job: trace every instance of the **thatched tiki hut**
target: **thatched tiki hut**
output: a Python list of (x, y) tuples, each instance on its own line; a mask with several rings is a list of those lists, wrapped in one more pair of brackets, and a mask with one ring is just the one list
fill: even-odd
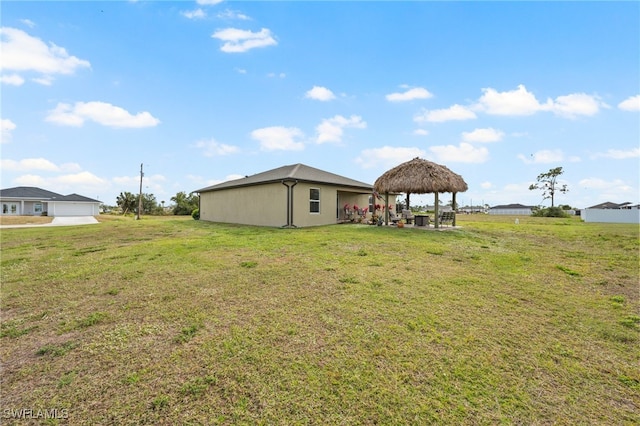
[[(426, 193), (435, 193), (435, 227), (439, 228), (439, 205), (438, 194), (449, 192), (453, 194), (453, 204), (455, 209), (456, 203), (456, 193), (466, 191), (468, 186), (461, 176), (453, 172), (444, 166), (417, 157), (412, 160), (401, 164), (386, 172), (375, 181), (374, 186), (374, 190), (379, 193), (384, 193), (386, 197), (388, 207), (388, 193), (406, 193), (408, 199), (408, 194), (413, 193), (421, 194)], [(386, 219), (388, 225), (388, 210), (387, 208)], [(455, 227), (455, 218), (453, 224)]]

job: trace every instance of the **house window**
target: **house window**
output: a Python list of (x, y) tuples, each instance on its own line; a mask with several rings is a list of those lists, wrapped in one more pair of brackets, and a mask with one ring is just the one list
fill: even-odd
[(375, 212), (374, 205), (374, 197), (375, 196), (371, 195), (369, 197), (369, 212), (373, 213)]
[(35, 203), (34, 206), (34, 212), (37, 213), (42, 213), (43, 207), (42, 203)]
[(11, 204), (11, 213), (14, 214), (17, 212), (17, 205), (15, 204)]
[(311, 188), (310, 191), (310, 213), (320, 213), (320, 189), (316, 188)]
[(9, 209), (8, 210), (8, 206), (7, 204), (3, 204), (2, 207), (2, 212), (3, 214), (7, 214)]

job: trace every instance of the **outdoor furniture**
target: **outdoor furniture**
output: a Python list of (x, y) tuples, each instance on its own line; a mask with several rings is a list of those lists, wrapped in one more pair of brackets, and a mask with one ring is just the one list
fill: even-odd
[(397, 224), (401, 219), (401, 218), (397, 216), (393, 210), (389, 210), (389, 220), (391, 220), (393, 224)]
[(455, 212), (451, 211), (447, 212), (443, 212), (440, 217), (439, 219), (439, 223), (442, 224), (448, 223), (453, 224), (453, 222), (455, 218)]
[(402, 217), (406, 222), (407, 224), (411, 224), (414, 218), (414, 216), (411, 212), (411, 211), (407, 209), (403, 209), (402, 212)]
[(415, 226), (429, 226), (430, 220), (429, 216), (427, 215), (416, 215), (414, 216), (415, 222)]

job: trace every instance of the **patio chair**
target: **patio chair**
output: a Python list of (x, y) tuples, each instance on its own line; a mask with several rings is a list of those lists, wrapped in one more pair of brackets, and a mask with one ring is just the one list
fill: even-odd
[(440, 216), (439, 223), (442, 224), (448, 223), (452, 225), (455, 217), (455, 212), (451, 211), (447, 211), (449, 212), (443, 212)]
[(393, 210), (389, 210), (389, 220), (394, 224), (396, 224), (402, 219), (396, 215), (396, 214)]
[(407, 224), (411, 224), (414, 218), (414, 216), (411, 211), (407, 209), (403, 209), (402, 212), (402, 219), (404, 219), (405, 220)]

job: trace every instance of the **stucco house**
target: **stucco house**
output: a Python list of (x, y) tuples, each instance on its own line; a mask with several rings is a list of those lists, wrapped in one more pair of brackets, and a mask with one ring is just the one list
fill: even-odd
[(0, 214), (4, 215), (59, 216), (94, 216), (99, 215), (99, 209), (101, 202), (78, 194), (63, 195), (39, 188), (35, 187), (15, 187), (0, 190)]
[(500, 205), (489, 208), (488, 214), (493, 215), (531, 215), (533, 210), (534, 206), (527, 206), (520, 204), (510, 204), (506, 205)]
[[(277, 227), (302, 227), (335, 224), (349, 219), (354, 205), (371, 210), (373, 201), (373, 189), (372, 185), (298, 163), (277, 168), (243, 178), (225, 182), (194, 191), (200, 195), (200, 219), (207, 221)], [(345, 205), (349, 206), (350, 212), (345, 211)]]

